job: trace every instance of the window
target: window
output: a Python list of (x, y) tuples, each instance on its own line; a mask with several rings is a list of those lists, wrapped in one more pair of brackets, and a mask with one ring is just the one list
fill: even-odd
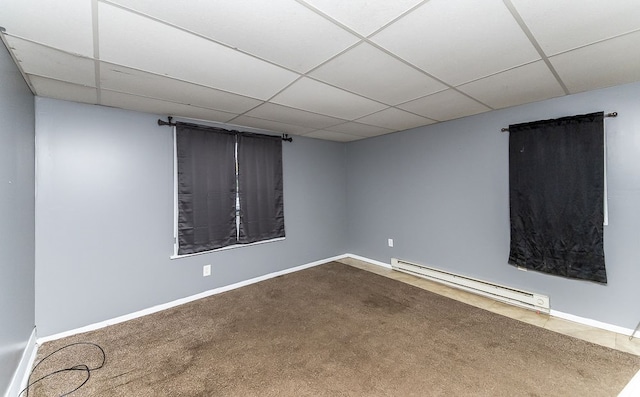
[(509, 126), (509, 179), (511, 238), (509, 264), (566, 277), (607, 283), (603, 248), (604, 198), (604, 116), (602, 112)]
[(280, 137), (246, 133), (182, 123), (177, 123), (175, 132), (176, 182), (176, 214), (175, 225), (176, 242), (175, 255), (186, 255), (208, 251), (238, 244), (247, 244), (284, 237), (283, 181), (282, 172), (282, 141)]

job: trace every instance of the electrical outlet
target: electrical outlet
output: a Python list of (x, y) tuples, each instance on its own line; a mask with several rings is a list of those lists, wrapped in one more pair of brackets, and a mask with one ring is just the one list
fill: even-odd
[(388, 241), (388, 245), (389, 247), (393, 247), (394, 246), (394, 242), (393, 239), (389, 238)]
[(203, 266), (203, 277), (206, 277), (211, 275), (211, 265), (209, 264)]

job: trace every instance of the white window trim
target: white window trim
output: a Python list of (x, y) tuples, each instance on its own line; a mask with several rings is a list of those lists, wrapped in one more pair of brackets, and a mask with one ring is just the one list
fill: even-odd
[(174, 224), (174, 231), (173, 235), (174, 239), (173, 250), (173, 255), (170, 256), (170, 259), (177, 259), (212, 253), (233, 249), (252, 246), (285, 240), (287, 237), (282, 237), (266, 240), (259, 241), (247, 244), (236, 244), (211, 250), (188, 254), (178, 254), (179, 247), (178, 236), (178, 220), (179, 216), (178, 201), (178, 172), (177, 149), (177, 133), (176, 126), (172, 126), (173, 134), (173, 202)]

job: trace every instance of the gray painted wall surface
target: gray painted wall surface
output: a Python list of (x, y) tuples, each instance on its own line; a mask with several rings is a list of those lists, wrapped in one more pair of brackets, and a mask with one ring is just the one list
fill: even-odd
[(0, 396), (5, 394), (35, 324), (34, 311), (34, 192), (35, 187), (34, 172), (34, 98), (4, 46), (0, 42), (0, 240)]
[[(36, 232), (36, 321), (39, 336), (47, 336), (133, 312), (218, 287), (337, 255), (346, 252), (346, 148), (344, 144), (296, 137), (293, 143), (283, 143), (286, 240), (174, 260), (168, 259), (173, 251), (173, 148), (171, 128), (156, 126), (160, 116), (36, 97), (37, 170), (38, 186)], [(212, 264), (212, 277), (202, 278), (203, 264)]]
[[(348, 228), (350, 252), (385, 262), (395, 257), (503, 284), (550, 295), (551, 309), (633, 329), (640, 318), (640, 229), (640, 84), (632, 84), (520, 106), (348, 144)], [(604, 232), (608, 286), (566, 279), (534, 272), (523, 272), (507, 264), (509, 248), (508, 135), (499, 130), (511, 124), (596, 111), (619, 111), (619, 118), (606, 118), (608, 145), (609, 224)], [(395, 248), (387, 247), (387, 238), (394, 238)]]

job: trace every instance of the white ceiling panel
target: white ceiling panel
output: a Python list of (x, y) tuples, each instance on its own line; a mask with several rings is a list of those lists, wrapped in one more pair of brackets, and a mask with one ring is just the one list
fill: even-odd
[(346, 1), (324, 0), (303, 0), (307, 3), (339, 22), (347, 26), (362, 35), (367, 36), (374, 32), (416, 5), (422, 2), (422, 0), (352, 0)]
[(434, 120), (443, 121), (454, 119), (484, 112), (491, 109), (454, 90), (450, 89), (400, 105), (398, 107)]
[(347, 123), (327, 128), (325, 130), (334, 132), (338, 132), (346, 134), (354, 135), (362, 137), (368, 137), (381, 135), (393, 132), (395, 130), (381, 127), (373, 126), (356, 122), (349, 122)]
[(97, 89), (95, 88), (83, 86), (37, 76), (30, 75), (29, 78), (32, 85), (36, 91), (38, 96), (60, 99), (77, 102), (95, 104), (97, 103)]
[(552, 64), (571, 93), (573, 93), (627, 83), (640, 81), (640, 31), (622, 36), (561, 54), (550, 58)]
[(73, 55), (11, 36), (6, 36), (7, 40), (16, 58), (20, 63), (25, 73), (41, 76), (83, 85), (95, 86), (95, 68), (93, 60)]
[(448, 88), (444, 85), (369, 44), (363, 43), (344, 53), (314, 71), (310, 75), (331, 84), (346, 88), (351, 91), (387, 104), (393, 105), (430, 94)]
[(305, 72), (359, 41), (357, 37), (333, 24), (316, 13), (292, 0), (246, 1), (212, 0), (190, 0), (187, 8), (183, 2), (169, 0), (116, 0), (115, 2), (211, 38), (233, 47), (300, 72)]
[(309, 111), (316, 113), (349, 120), (353, 120), (386, 108), (386, 106), (362, 97), (322, 83), (308, 78), (302, 78), (273, 98), (272, 102)]
[(373, 41), (447, 83), (454, 86), (539, 59), (539, 55), (501, 0), (485, 0), (480, 3), (475, 0), (431, 0), (397, 22), (372, 37)]
[[(640, 81), (640, 0), (482, 0), (282, 0), (264, 1), (242, 0), (74, 0), (56, 1), (28, 0), (0, 0), (0, 23), (7, 33), (0, 32), (37, 95), (116, 107), (220, 123), (230, 122), (281, 133), (308, 134), (320, 139), (344, 141), (375, 136), (506, 107), (609, 86)], [(544, 52), (554, 70), (550, 70), (538, 50)]]
[(100, 26), (100, 54), (102, 60), (156, 73), (255, 98), (265, 99), (273, 95), (295, 79), (297, 74), (180, 30), (131, 13), (118, 8), (101, 3), (99, 8)]
[(315, 129), (321, 129), (346, 122), (344, 120), (323, 115), (313, 113), (280, 105), (270, 103), (266, 103), (246, 113), (247, 116), (280, 122), (290, 124), (299, 125)]
[(369, 115), (357, 120), (358, 122), (390, 129), (396, 131), (408, 129), (435, 123), (435, 121), (395, 108), (389, 108), (379, 112)]
[(244, 116), (241, 116), (229, 122), (232, 124), (262, 129), (278, 133), (284, 133), (296, 135), (302, 135), (310, 132), (314, 130), (313, 128), (298, 126), (284, 123)]
[(103, 62), (100, 67), (101, 87), (125, 93), (134, 93), (139, 95), (191, 105), (235, 113), (242, 113), (260, 104), (259, 100), (185, 82), (157, 75)]
[(64, 49), (69, 52), (86, 56), (93, 56), (92, 14), (91, 7), (91, 1), (85, 0), (64, 0), (63, 4), (58, 1), (26, 0), (1, 0), (0, 5), (0, 26), (4, 27), (9, 34), (29, 39), (50, 46)]
[(352, 135), (344, 133), (337, 132), (324, 130), (319, 130), (306, 134), (305, 137), (307, 137), (340, 142), (348, 142), (358, 140), (363, 138), (361, 137)]
[(549, 56), (572, 49), (636, 30), (640, 28), (640, 0), (613, 0), (605, 1), (565, 0), (561, 1), (555, 0), (511, 0), (511, 1), (545, 53)]
[(461, 91), (496, 109), (543, 100), (564, 95), (564, 91), (545, 63), (541, 60), (527, 65), (516, 68), (457, 87)]
[(180, 117), (222, 122), (227, 122), (237, 115), (230, 113), (173, 103), (150, 98), (141, 97), (107, 90), (101, 90), (101, 100), (100, 104), (108, 106), (161, 115), (168, 115)]

